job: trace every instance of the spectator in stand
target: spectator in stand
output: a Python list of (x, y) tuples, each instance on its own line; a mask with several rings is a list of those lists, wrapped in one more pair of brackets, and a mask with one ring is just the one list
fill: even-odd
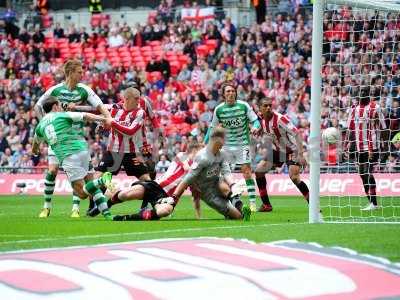
[(45, 39), (45, 37), (43, 33), (41, 31), (39, 26), (36, 26), (35, 29), (33, 36), (32, 34), (32, 39), (35, 44), (44, 43)]
[(51, 72), (51, 65), (49, 61), (47, 60), (45, 56), (41, 56), (40, 59), (40, 61), (38, 65), (38, 70), (40, 74), (46, 74)]
[(159, 173), (165, 173), (170, 165), (171, 163), (168, 159), (166, 155), (162, 155), (160, 156), (160, 160), (156, 165), (156, 172)]
[(3, 154), (8, 147), (9, 149), (9, 145), (7, 139), (4, 134), (4, 132), (1, 128), (0, 131), (0, 156), (2, 152)]
[(61, 26), (59, 22), (56, 22), (55, 27), (53, 30), (54, 39), (55, 38), (63, 38), (65, 37), (64, 30)]

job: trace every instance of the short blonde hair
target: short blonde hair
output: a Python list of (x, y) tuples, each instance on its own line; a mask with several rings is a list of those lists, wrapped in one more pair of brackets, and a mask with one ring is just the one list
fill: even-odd
[(133, 96), (135, 98), (140, 97), (140, 91), (136, 88), (134, 87), (130, 87), (128, 88), (123, 91), (123, 96), (126, 98), (130, 98), (128, 97)]
[(211, 139), (218, 138), (225, 138), (225, 136), (226, 130), (222, 127), (221, 126), (217, 126), (214, 130), (213, 128), (210, 138), (211, 136)]
[(70, 59), (72, 60), (68, 60), (64, 65), (63, 70), (66, 77), (77, 68), (80, 67), (82, 67), (82, 65), (81, 61), (74, 59)]

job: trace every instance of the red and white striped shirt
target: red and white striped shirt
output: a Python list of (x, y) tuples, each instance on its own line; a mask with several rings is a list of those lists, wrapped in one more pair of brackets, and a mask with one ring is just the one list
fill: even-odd
[(288, 117), (274, 111), (272, 118), (268, 121), (263, 118), (262, 123), (263, 129), (265, 134), (271, 137), (273, 145), (275, 146), (275, 150), (280, 151), (292, 152), (297, 151), (296, 135), (298, 134), (298, 129), (289, 121)]
[(349, 115), (347, 126), (348, 129), (355, 134), (356, 147), (359, 152), (364, 151), (371, 151), (379, 149), (380, 137), (380, 130), (386, 129), (385, 119), (381, 109), (375, 102), (365, 105), (360, 104), (352, 108)]
[(107, 149), (112, 152), (133, 153), (139, 152), (141, 147), (143, 146), (143, 129), (145, 114), (144, 110), (140, 108), (129, 111), (125, 110), (121, 104), (115, 104), (112, 106), (106, 106), (110, 109), (111, 117), (114, 119), (108, 140), (108, 145)]
[(178, 185), (186, 174), (188, 169), (185, 165), (186, 163), (189, 167), (193, 161), (187, 159), (186, 154), (182, 152), (177, 154), (177, 158), (172, 162), (166, 172), (160, 177), (155, 180), (164, 190), (170, 197), (175, 190)]

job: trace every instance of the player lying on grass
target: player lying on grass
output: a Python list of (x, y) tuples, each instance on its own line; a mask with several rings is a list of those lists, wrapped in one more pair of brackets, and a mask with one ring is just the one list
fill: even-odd
[[(130, 188), (116, 191), (107, 203), (107, 204), (110, 209), (113, 205), (127, 201), (136, 200), (143, 200), (143, 208), (138, 213), (118, 216), (114, 216), (114, 220), (119, 221), (155, 220), (168, 216), (173, 212), (175, 204), (172, 197), (170, 197), (190, 167), (192, 163), (194, 155), (198, 152), (200, 146), (196, 141), (188, 145), (186, 153), (179, 152), (174, 162), (173, 161), (164, 175), (154, 181), (148, 180), (140, 180), (133, 183)], [(199, 194), (192, 190), (195, 201), (195, 203), (199, 202)], [(94, 216), (100, 213), (98, 210), (92, 210), (90, 216)], [(146, 208), (149, 203), (153, 207), (150, 209)]]
[(92, 122), (96, 121), (101, 122), (107, 126), (111, 125), (112, 119), (87, 113), (67, 112), (63, 112), (59, 101), (54, 97), (50, 95), (43, 103), (43, 109), (46, 114), (41, 120), (35, 129), (35, 134), (33, 144), (33, 153), (38, 154), (41, 140), (46, 142), (54, 151), (57, 158), (64, 170), (73, 189), (73, 191), (80, 199), (84, 199), (92, 195), (100, 210), (106, 219), (112, 220), (112, 217), (107, 207), (105, 197), (100, 189), (101, 187), (109, 185), (111, 181), (111, 173), (106, 173), (100, 179), (85, 181), (88, 177), (90, 157), (88, 145), (84, 137), (83, 131), (81, 126), (76, 126), (84, 121), (88, 121)]
[(238, 186), (235, 182), (231, 173), (228, 159), (225, 151), (221, 150), (225, 141), (225, 130), (221, 127), (217, 127), (212, 130), (209, 144), (198, 152), (195, 157), (190, 169), (188, 173), (180, 183), (170, 198), (164, 199), (164, 201), (171, 201), (171, 197), (175, 204), (186, 189), (190, 186), (194, 186), (200, 193), (200, 198), (204, 201), (212, 208), (227, 218), (234, 219), (241, 219), (250, 220), (251, 209), (247, 206), (244, 206), (241, 200)]
[(303, 195), (306, 201), (309, 202), (309, 190), (306, 184), (301, 180), (300, 175), (301, 166), (305, 166), (307, 163), (303, 155), (303, 140), (298, 130), (290, 121), (287, 117), (277, 112), (272, 109), (272, 99), (268, 98), (264, 98), (259, 101), (259, 107), (262, 120), (262, 133), (267, 140), (266, 142), (267, 148), (266, 155), (258, 164), (256, 168), (256, 180), (259, 190), (261, 199), (263, 203), (259, 210), (261, 212), (268, 212), (272, 211), (272, 206), (269, 199), (267, 191), (265, 173), (269, 171), (272, 167), (281, 167), (285, 162), (288, 166), (289, 170), (289, 177)]

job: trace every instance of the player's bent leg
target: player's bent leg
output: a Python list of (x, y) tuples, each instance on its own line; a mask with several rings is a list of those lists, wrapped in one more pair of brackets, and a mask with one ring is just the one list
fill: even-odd
[(127, 189), (121, 190), (116, 192), (108, 202), (109, 204), (110, 202), (111, 206), (115, 204), (127, 201), (136, 200), (142, 200), (144, 196), (145, 190), (145, 189), (142, 185), (136, 184)]
[(230, 188), (228, 184), (224, 181), (220, 181), (218, 185), (218, 188), (221, 193), (224, 197), (228, 197), (230, 192)]
[[(59, 165), (54, 163), (53, 164), (49, 164), (49, 167), (47, 172), (46, 173), (44, 184), (44, 204), (42, 209), (39, 215), (39, 218), (45, 218), (49, 217), (51, 210), (52, 205), (51, 204), (52, 197), (54, 192), (55, 184), (55, 180), (58, 173)], [(49, 156), (49, 161), (51, 161), (50, 158)]]
[(271, 212), (273, 209), (269, 199), (269, 196), (267, 190), (267, 183), (265, 175), (272, 167), (272, 163), (265, 160), (261, 160), (258, 164), (255, 171), (256, 181), (259, 190), (261, 201), (262, 199), (262, 204), (258, 210), (260, 212)]
[(298, 189), (303, 195), (308, 204), (309, 201), (309, 190), (307, 185), (301, 180), (300, 175), (300, 166), (296, 165), (290, 165), (289, 168), (289, 176), (291, 180), (296, 186)]
[(86, 198), (88, 196), (86, 192), (84, 191), (84, 187), (85, 183), (83, 179), (78, 179), (80, 180), (73, 181), (71, 185), (72, 185), (73, 190), (74, 194), (81, 198)]
[(108, 209), (105, 197), (99, 188), (100, 186), (105, 185), (111, 181), (112, 176), (102, 176), (102, 178), (97, 179), (89, 181), (85, 184), (84, 180), (87, 175), (89, 170), (89, 166), (90, 156), (88, 151), (84, 150), (77, 153), (72, 154), (66, 157), (63, 161), (62, 166), (67, 175), (73, 189), (77, 196), (81, 198), (85, 198), (90, 195), (92, 195), (96, 204), (103, 215), (107, 219), (112, 220), (112, 216)]
[(81, 198), (77, 195), (74, 193), (73, 192), (72, 203), (73, 203), (70, 217), (73, 218), (79, 218), (80, 216), (80, 202), (86, 198)]
[(169, 204), (157, 204), (156, 203), (155, 208), (158, 218), (160, 218), (168, 216), (173, 212), (174, 208), (175, 207)]
[(249, 164), (243, 164), (241, 168), (242, 173), (245, 180), (249, 198), (249, 202), (250, 208), (254, 213), (257, 210), (256, 205), (256, 200), (255, 183), (253, 178), (252, 177), (252, 172), (251, 168)]
[(243, 215), (242, 214), (239, 210), (232, 206), (230, 208), (229, 206), (226, 216), (230, 219), (243, 219)]
[(113, 217), (113, 221), (142, 221), (157, 220), (161, 219), (159, 218), (155, 209), (143, 209), (138, 213), (137, 213), (129, 215), (117, 215)]

